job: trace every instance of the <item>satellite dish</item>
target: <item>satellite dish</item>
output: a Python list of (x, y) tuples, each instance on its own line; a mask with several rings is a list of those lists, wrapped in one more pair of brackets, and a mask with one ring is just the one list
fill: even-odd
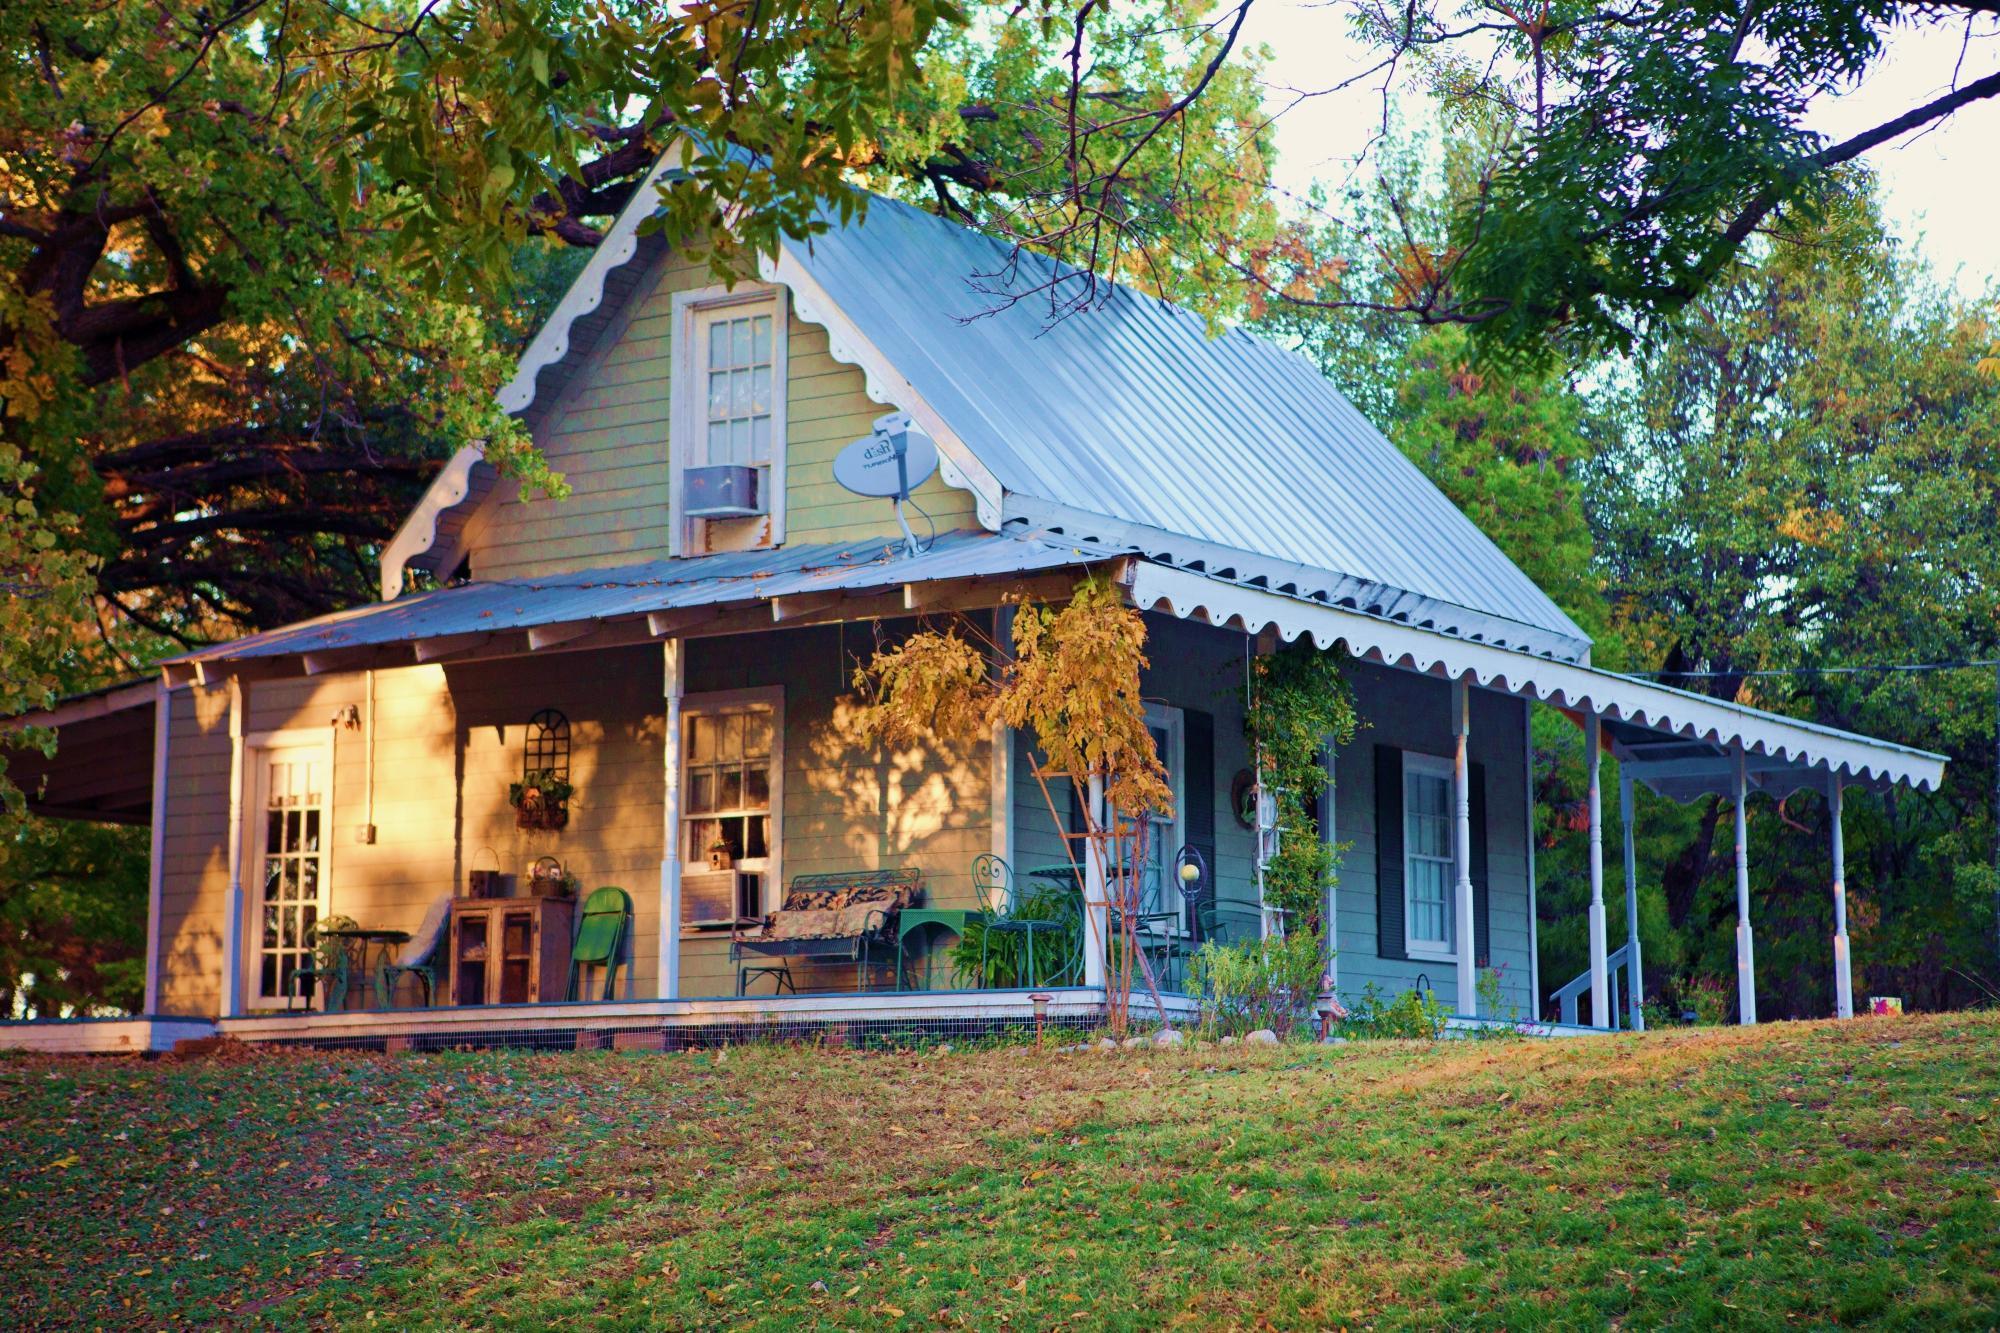
[(934, 441), (917, 430), (906, 413), (892, 413), (874, 420), (872, 434), (845, 445), (833, 461), (833, 476), (846, 489), (861, 496), (902, 500), (932, 475), (938, 467), (938, 452)]

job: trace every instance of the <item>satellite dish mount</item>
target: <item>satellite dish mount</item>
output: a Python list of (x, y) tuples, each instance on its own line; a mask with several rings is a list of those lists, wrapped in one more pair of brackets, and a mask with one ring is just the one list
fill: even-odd
[(894, 412), (875, 419), (872, 434), (848, 443), (833, 460), (834, 480), (853, 493), (892, 500), (896, 518), (905, 538), (906, 551), (912, 558), (923, 551), (904, 514), (911, 492), (936, 472), (939, 460), (935, 442), (917, 429), (907, 413)]

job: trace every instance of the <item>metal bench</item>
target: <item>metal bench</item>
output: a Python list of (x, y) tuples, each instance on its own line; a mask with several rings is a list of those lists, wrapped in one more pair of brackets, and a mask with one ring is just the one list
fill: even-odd
[[(923, 875), (917, 869), (802, 874), (791, 879), (782, 907), (749, 929), (732, 928), (730, 958), (736, 970), (736, 995), (744, 996), (750, 975), (774, 977), (778, 991), (796, 991), (787, 960), (796, 958), (829, 963), (853, 963), (856, 967), (856, 992), (865, 990), (871, 967), (884, 960), (895, 966), (900, 956), (894, 926), (900, 910), (923, 902)], [(777, 959), (776, 963), (757, 963), (754, 959)]]

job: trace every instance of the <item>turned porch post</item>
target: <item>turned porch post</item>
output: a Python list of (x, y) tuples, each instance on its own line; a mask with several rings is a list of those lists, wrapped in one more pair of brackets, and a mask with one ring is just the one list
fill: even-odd
[(1832, 884), (1834, 912), (1834, 935), (1833, 942), (1837, 1017), (1845, 1019), (1854, 1017), (1851, 964), (1844, 877), (1843, 790), (1838, 772), (1830, 774), (1829, 807), (1830, 811)]
[(1739, 743), (1737, 748), (1734, 784), (1735, 808), (1734, 814), (1735, 868), (1738, 921), (1736, 935), (1739, 996), (1739, 1021), (1746, 1026), (1757, 1022), (1754, 974), (1754, 953), (1750, 912), (1747, 825), (1747, 753)]
[(1609, 993), (1607, 919), (1603, 893), (1603, 849), (1601, 783), (1601, 717), (1594, 709), (1585, 714), (1585, 737), (1587, 780), (1588, 862), (1590, 894), (1588, 913), (1592, 1027), (1607, 1028), (1612, 1026), (1612, 1001)]
[(1088, 780), (1087, 797), (1089, 815), (1084, 842), (1084, 906), (1085, 910), (1084, 955), (1084, 985), (1103, 989), (1107, 983), (1108, 919), (1106, 877), (1102, 839), (1093, 834), (1102, 827), (1105, 783), (1102, 776), (1093, 774)]
[(1628, 955), (1627, 974), (1629, 1025), (1632, 1031), (1644, 1031), (1643, 1006), (1643, 978), (1638, 918), (1635, 836), (1635, 796), (1633, 779), (1621, 770), (1620, 792), (1621, 818), (1623, 829), (1623, 862), (1628, 929), (1626, 946)]
[(250, 930), (243, 893), (243, 859), (245, 831), (244, 787), (245, 777), (245, 716), (247, 709), (247, 690), (240, 677), (232, 673), (227, 682), (230, 759), (227, 856), (228, 880), (225, 902), (225, 929), (223, 935), (223, 966), (222, 1013), (228, 1018), (243, 1013), (244, 936)]
[[(658, 994), (661, 999), (679, 998), (680, 985), (681, 876), (679, 863), (681, 808), (680, 763), (686, 644), (680, 637), (663, 640), (664, 749), (663, 852), (660, 869), (659, 977)], [(780, 829), (770, 831), (773, 838), (780, 836)]]
[(1453, 777), (1455, 824), (1453, 840), (1457, 947), (1457, 1013), (1467, 1016), (1477, 1015), (1477, 967), (1474, 898), (1471, 876), (1471, 833), (1469, 751), (1470, 676), (1460, 677), (1453, 685), (1453, 726), (1455, 739)]

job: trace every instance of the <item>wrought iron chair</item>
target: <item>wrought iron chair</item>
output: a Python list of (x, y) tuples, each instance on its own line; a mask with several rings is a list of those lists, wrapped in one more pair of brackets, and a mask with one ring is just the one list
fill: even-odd
[[(1081, 968), (1081, 921), (1065, 910), (1050, 917), (1029, 918), (1018, 914), (1013, 871), (1003, 857), (983, 852), (972, 861), (971, 875), (979, 903), (979, 919), (982, 929), (978, 984), (985, 988), (991, 975), (989, 964), (995, 939), (1020, 938), (1025, 967), (1015, 979), (1020, 986), (1073, 984)], [(1044, 965), (1037, 964), (1037, 937), (1041, 939)], [(1040, 892), (1057, 895), (1063, 890), (1047, 888)]]

